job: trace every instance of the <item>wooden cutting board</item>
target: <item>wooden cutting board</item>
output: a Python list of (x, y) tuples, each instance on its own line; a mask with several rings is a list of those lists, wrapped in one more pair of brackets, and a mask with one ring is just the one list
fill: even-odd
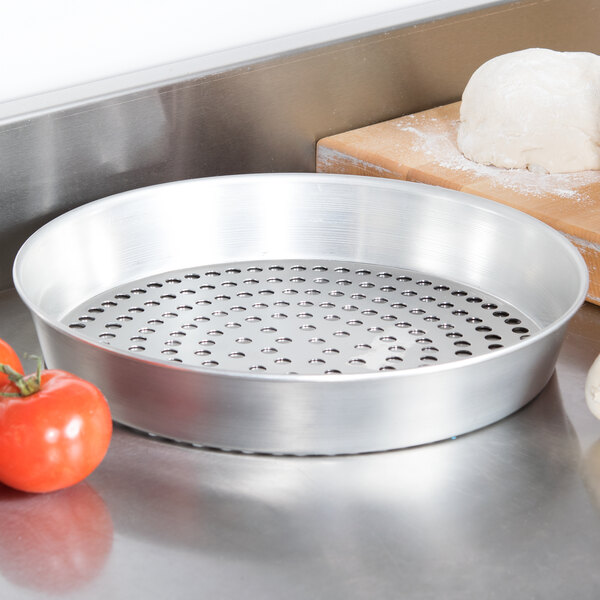
[(497, 201), (532, 215), (563, 233), (580, 251), (589, 269), (590, 279), (588, 301), (600, 305), (600, 171), (588, 171), (570, 174), (552, 174), (534, 173), (524, 170), (509, 170), (480, 165), (466, 159), (457, 148), (456, 141), (460, 103), (459, 102), (324, 138), (317, 145), (317, 171), (386, 177), (431, 184), (462, 191)]

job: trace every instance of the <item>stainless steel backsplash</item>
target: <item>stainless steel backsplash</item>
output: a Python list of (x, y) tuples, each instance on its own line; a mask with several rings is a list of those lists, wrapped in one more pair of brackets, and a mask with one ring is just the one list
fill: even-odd
[(513, 2), (295, 52), (209, 74), (200, 73), (179, 81), (162, 82), (151, 89), (129, 90), (108, 99), (97, 98), (20, 117), (0, 126), (0, 236), (3, 241), (0, 259), (0, 290), (12, 286), (11, 265), (21, 243), (37, 228), (62, 212), (98, 198), (137, 187), (181, 179), (236, 173), (313, 171), (315, 167), (315, 141), (325, 136), (457, 100), (473, 70), (495, 55), (528, 47), (541, 46), (555, 49), (600, 52), (597, 25), (600, 21), (600, 4), (595, 0), (534, 0)]

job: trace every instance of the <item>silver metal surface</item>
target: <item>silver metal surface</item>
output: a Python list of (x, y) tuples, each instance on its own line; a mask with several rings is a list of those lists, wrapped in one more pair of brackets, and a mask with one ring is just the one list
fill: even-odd
[[(137, 190), (92, 203), (63, 215), (32, 236), (18, 254), (13, 271), (17, 290), (32, 311), (47, 364), (73, 371), (98, 384), (109, 399), (115, 420), (160, 435), (205, 446), (260, 452), (303, 454), (353, 453), (409, 446), (454, 436), (481, 427), (512, 413), (534, 397), (550, 379), (568, 320), (585, 299), (588, 272), (577, 250), (555, 231), (524, 214), (486, 200), (431, 186), (361, 177), (305, 174), (222, 177), (188, 181)], [(290, 330), (237, 334), (233, 325), (223, 349), (231, 360), (249, 360), (246, 370), (223, 369), (213, 357), (199, 364), (169, 362), (187, 333), (184, 326), (203, 323), (184, 319), (195, 314), (190, 296), (203, 292), (199, 307), (219, 305), (210, 315), (217, 320), (248, 309), (230, 291), (239, 283), (275, 298), (273, 306), (259, 299), (247, 327), (278, 329), (289, 317), (289, 306), (275, 305), (299, 296), (313, 302), (323, 285), (328, 298), (343, 298), (356, 277), (355, 295), (383, 280), (376, 294), (349, 300), (364, 300), (363, 311), (395, 303), (395, 312), (343, 319), (344, 328), (327, 329), (355, 304), (321, 305), (321, 328), (300, 330), (316, 316), (305, 306), (297, 306)], [(116, 347), (82, 335), (94, 318), (114, 309), (113, 320), (99, 319), (104, 337), (132, 322), (128, 337), (147, 337), (172, 318), (184, 318), (162, 343), (167, 354), (144, 356), (142, 339)], [(443, 343), (484, 339), (487, 352), (426, 367), (380, 372), (391, 357), (396, 364), (404, 351), (434, 357)], [(226, 331), (210, 323), (192, 334), (191, 352), (210, 350)], [(115, 302), (184, 282), (184, 287), (157, 297), (164, 302), (175, 300), (175, 308)], [(366, 371), (349, 362), (362, 359), (353, 346), (374, 344), (374, 340), (385, 343), (385, 355)], [(257, 269), (278, 274), (286, 265), (322, 273), (309, 282), (285, 281), (274, 274), (261, 281)], [(345, 365), (305, 372), (305, 364), (317, 359), (317, 350), (304, 357), (305, 348), (322, 344), (321, 361), (340, 354)], [(432, 321), (418, 320), (424, 314), (438, 320), (465, 293), (465, 303), (434, 339)], [(402, 299), (416, 295), (420, 309), (435, 301), (438, 313), (403, 314)], [(266, 348), (299, 365), (291, 375), (286, 361), (266, 367)], [(414, 288), (399, 289), (384, 282), (406, 283), (406, 269), (418, 275)], [(278, 351), (301, 339), (300, 359)], [(342, 271), (333, 283), (322, 274), (331, 268), (352, 271), (352, 280)], [(221, 271), (230, 271), (216, 294), (210, 286)], [(362, 330), (347, 349), (342, 341), (354, 326)], [(148, 310), (163, 311), (149, 320), (163, 323), (134, 320)], [(476, 321), (492, 310), (485, 325)], [(266, 322), (257, 312), (271, 310)], [(491, 322), (504, 323), (496, 332)], [(335, 331), (344, 332), (334, 344)], [(262, 334), (266, 342), (253, 343)]]
[[(0, 485), (0, 597), (12, 600), (37, 600), (50, 597), (89, 600), (144, 598), (148, 600), (214, 598), (276, 600), (395, 600), (400, 596), (416, 600), (509, 600), (525, 598), (593, 600), (600, 588), (600, 424), (587, 409), (582, 391), (587, 370), (600, 350), (600, 308), (586, 303), (570, 322), (553, 377), (541, 393), (523, 409), (496, 424), (451, 441), (391, 452), (339, 457), (302, 458), (247, 455), (209, 451), (157, 440), (117, 425), (106, 459), (84, 483), (62, 492), (38, 497), (14, 492)], [(0, 293), (0, 332), (20, 352), (40, 353), (31, 316), (14, 291)], [(36, 367), (32, 361), (24, 361), (31, 371)]]
[(0, 256), (0, 289), (12, 287), (10, 268), (20, 244), (41, 225), (66, 210), (121, 191), (179, 179), (250, 172), (314, 171), (315, 165), (315, 141), (325, 136), (458, 100), (472, 71), (493, 56), (534, 45), (562, 50), (584, 50), (600, 53), (596, 0), (545, 0), (539, 3), (526, 0), (433, 21), (394, 28), (385, 31), (269, 57), (250, 63), (231, 62), (218, 69), (208, 69), (201, 60), (182, 65), (165, 65), (147, 81), (148, 73), (134, 73), (125, 78), (94, 82), (83, 89), (71, 89), (14, 103), (10, 114), (0, 113), (0, 196), (2, 252)]
[(454, 361), (491, 352), (517, 343), (538, 331), (537, 325), (514, 307), (473, 288), (408, 270), (346, 261), (300, 261), (281, 260), (223, 264), (173, 271), (108, 290), (73, 310), (63, 319), (63, 323), (79, 332), (82, 337), (155, 360), (165, 359), (186, 365), (240, 372), (257, 371), (285, 374), (335, 374), (398, 370)]

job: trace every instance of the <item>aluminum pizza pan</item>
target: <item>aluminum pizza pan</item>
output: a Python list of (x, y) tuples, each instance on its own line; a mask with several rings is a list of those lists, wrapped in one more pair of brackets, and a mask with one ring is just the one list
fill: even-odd
[(577, 250), (559, 233), (527, 215), (485, 199), (427, 185), (365, 177), (322, 174), (259, 174), (196, 179), (142, 188), (95, 201), (59, 216), (27, 239), (15, 259), (13, 276), (18, 293), (31, 311), (47, 366), (71, 371), (97, 384), (107, 397), (115, 420), (148, 433), (201, 446), (250, 452), (307, 455), (355, 453), (401, 448), (461, 435), (504, 418), (534, 398), (551, 377), (568, 322), (584, 301), (588, 284), (587, 268)]

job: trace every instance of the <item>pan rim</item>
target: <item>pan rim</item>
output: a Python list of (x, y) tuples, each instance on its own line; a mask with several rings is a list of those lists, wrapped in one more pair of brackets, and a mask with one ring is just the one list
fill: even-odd
[[(565, 326), (585, 301), (589, 283), (589, 276), (586, 264), (576, 247), (561, 233), (545, 223), (527, 214), (489, 199), (462, 192), (425, 184), (367, 176), (314, 173), (261, 173), (216, 176), (181, 180), (153, 185), (126, 191), (92, 201), (63, 213), (38, 229), (23, 244), (16, 255), (13, 265), (13, 279), (17, 293), (30, 311), (45, 324), (74, 341), (89, 344), (100, 350), (126, 358), (137, 363), (163, 367), (173, 370), (196, 373), (204, 376), (233, 378), (240, 380), (272, 382), (271, 381), (329, 383), (368, 381), (373, 379), (414, 377), (416, 373), (429, 374), (478, 366), (536, 345)], [(27, 295), (19, 276), (20, 265), (29, 247), (51, 227), (57, 226), (65, 219), (83, 213), (109, 208), (114, 203), (121, 202), (124, 197), (133, 199), (154, 190), (194, 185), (198, 182), (212, 184), (235, 182), (241, 185), (254, 180), (264, 181), (266, 177), (271, 180), (284, 179), (289, 182), (338, 184), (342, 185), (361, 183), (371, 188), (426, 190), (428, 195), (445, 201), (469, 206), (481, 211), (530, 224), (551, 237), (562, 247), (572, 260), (577, 272), (579, 287), (569, 308), (550, 324), (542, 327), (528, 338), (510, 346), (487, 353), (450, 362), (429, 365), (424, 369), (417, 367), (381, 372), (326, 374), (299, 374), (249, 373), (176, 363), (161, 358), (146, 359), (125, 350), (110, 347), (77, 335), (64, 324), (49, 317), (35, 305)]]

